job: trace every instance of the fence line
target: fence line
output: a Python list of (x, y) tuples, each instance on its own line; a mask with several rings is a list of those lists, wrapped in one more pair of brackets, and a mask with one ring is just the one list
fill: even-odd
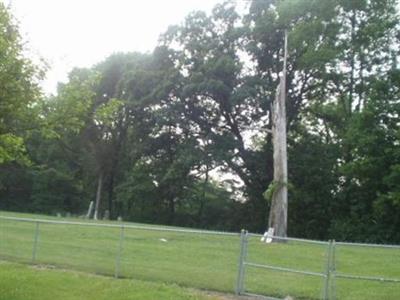
[(368, 247), (386, 248), (391, 248), (400, 249), (400, 245), (383, 244), (369, 243), (363, 243), (345, 242), (336, 242), (337, 245), (348, 246)]
[(153, 231), (161, 231), (183, 233), (189, 233), (198, 234), (215, 235), (238, 236), (240, 235), (240, 233), (226, 232), (222, 231), (202, 230), (195, 230), (175, 228), (171, 228), (156, 226), (147, 226), (124, 224), (126, 223), (118, 224), (111, 224), (92, 222), (80, 222), (64, 221), (44, 219), (26, 218), (10, 217), (4, 216), (0, 216), (0, 219), (34, 223), (36, 222), (48, 224), (71, 225), (103, 227), (120, 228), (122, 224), (126, 228), (142, 230)]
[[(325, 274), (323, 273), (287, 268), (265, 264), (260, 264), (252, 262), (246, 261), (246, 258), (241, 256), (241, 260), (239, 264), (239, 269), (243, 268), (243, 270), (247, 267), (245, 266), (251, 267), (298, 274), (314, 276), (325, 278), (323, 288), (322, 299), (327, 300), (336, 299), (336, 278), (339, 278), (355, 280), (364, 280), (384, 282), (400, 283), (400, 279), (371, 276), (361, 276), (342, 273), (336, 273), (336, 245), (343, 246), (370, 247), (394, 249), (400, 249), (400, 246), (394, 245), (365, 244), (361, 243), (349, 243), (341, 242), (337, 243), (333, 240), (326, 242), (322, 241), (292, 238), (267, 235), (266, 237), (274, 240), (291, 242), (290, 241), (322, 245), (328, 245), (326, 261), (326, 270)], [(237, 294), (246, 295), (255, 295), (257, 294), (247, 292), (242, 282), (241, 286), (237, 290)], [(247, 235), (254, 237), (263, 237), (263, 235), (250, 233)]]
[[(292, 241), (303, 242), (321, 245), (328, 245), (327, 258), (327, 262), (326, 273), (321, 273), (309, 271), (281, 267), (264, 264), (260, 264), (246, 261), (246, 255), (242, 255), (243, 250), (247, 255), (247, 238), (241, 239), (241, 251), (239, 265), (239, 275), (244, 274), (246, 266), (263, 269), (267, 269), (276, 271), (313, 276), (325, 278), (323, 289), (323, 299), (326, 300), (335, 299), (330, 295), (331, 288), (334, 284), (334, 277), (333, 275), (335, 270), (334, 265), (334, 248), (335, 246), (334, 241), (324, 242), (320, 241), (291, 238), (283, 237), (279, 237), (268, 235), (266, 237), (282, 241)], [(241, 295), (246, 295), (253, 296), (257, 294), (250, 293), (245, 289), (244, 284), (244, 279), (240, 280), (238, 277), (238, 285), (236, 289), (236, 294)], [(260, 235), (253, 234), (249, 234), (248, 235), (246, 231), (245, 237), (250, 236), (256, 237), (260, 237)]]
[[(65, 221), (45, 219), (28, 218), (10, 217), (0, 215), (0, 219), (19, 221), (26, 222), (35, 222), (53, 224), (68, 225), (72, 225), (106, 227), (120, 228), (122, 224), (127, 228), (142, 230), (159, 231), (179, 232), (186, 233), (202, 234), (217, 235), (236, 236), (240, 236), (240, 233), (231, 232), (225, 231), (203, 230), (195, 230), (187, 229), (162, 227), (157, 225), (151, 226), (133, 225), (122, 223), (120, 224), (110, 224), (95, 222), (85, 222)], [(371, 247), (386, 248), (391, 248), (400, 249), (400, 245), (388, 244), (364, 243), (345, 242), (341, 242), (335, 241), (336, 245), (349, 246)], [(267, 236), (275, 240), (281, 240), (310, 243), (316, 244), (327, 245), (330, 241), (324, 241), (318, 240), (297, 238), (287, 237), (283, 237), (272, 235)], [(248, 233), (248, 237), (263, 237), (263, 234), (252, 233)]]
[[(63, 221), (58, 220), (27, 218), (0, 216), (0, 219), (12, 221), (32, 223), (35, 225), (32, 248), (32, 255), (31, 262), (36, 263), (37, 251), (39, 243), (41, 224), (69, 225), (114, 228), (119, 228), (120, 230), (118, 241), (116, 247), (115, 258), (114, 275), (116, 278), (120, 277), (121, 267), (121, 261), (123, 254), (125, 234), (125, 229), (178, 233), (208, 235), (240, 237), (240, 245), (238, 257), (238, 266), (235, 287), (236, 294), (241, 295), (255, 295), (246, 290), (245, 285), (247, 267), (273, 270), (279, 272), (286, 272), (320, 277), (324, 279), (322, 294), (322, 298), (325, 300), (335, 299), (335, 282), (336, 278), (340, 278), (354, 280), (363, 280), (385, 282), (400, 283), (400, 279), (396, 278), (389, 278), (373, 276), (363, 276), (336, 272), (336, 246), (374, 247), (377, 248), (400, 249), (400, 245), (389, 245), (337, 242), (330, 240), (328, 242), (324, 241), (302, 239), (300, 238), (281, 237), (268, 235), (269, 239), (281, 241), (295, 242), (327, 246), (326, 263), (326, 267), (325, 272), (317, 272), (306, 270), (293, 269), (269, 264), (261, 264), (253, 262), (247, 260), (247, 256), (249, 244), (249, 237), (263, 237), (263, 235), (250, 233), (245, 230), (238, 233), (218, 231), (196, 230), (155, 226), (146, 226), (127, 224), (124, 223), (114, 224), (87, 222)], [(278, 298), (264, 297), (267, 299), (276, 299)]]
[[(317, 240), (309, 239), (295, 238), (287, 237), (283, 237), (272, 235), (268, 235), (268, 237), (274, 240), (288, 241), (303, 242), (315, 244), (326, 245), (330, 242)], [(263, 237), (264, 235), (252, 233), (249, 233), (249, 236), (258, 237)]]

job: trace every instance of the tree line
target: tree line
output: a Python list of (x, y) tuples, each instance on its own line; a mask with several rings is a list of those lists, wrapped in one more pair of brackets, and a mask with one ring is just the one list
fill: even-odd
[(276, 95), (282, 64), (284, 30), (288, 31), (288, 51), (286, 92), (289, 184), (288, 235), (311, 238), (400, 243), (400, 125), (399, 17), (396, 0), (253, 0), (240, 14), (232, 2), (217, 4), (210, 14), (199, 11), (189, 14), (182, 24), (172, 26), (160, 36), (158, 46), (150, 53), (116, 53), (91, 68), (77, 68), (70, 72), (67, 83), (59, 83), (56, 95), (45, 97), (38, 86), (45, 71), (24, 56), (23, 45), (15, 21), (5, 6), (0, 4), (0, 107), (0, 209), (32, 212), (85, 214), (90, 201), (98, 200), (98, 217), (123, 218), (127, 220), (226, 230), (248, 229), (259, 232), (265, 231), (273, 191), (272, 104)]

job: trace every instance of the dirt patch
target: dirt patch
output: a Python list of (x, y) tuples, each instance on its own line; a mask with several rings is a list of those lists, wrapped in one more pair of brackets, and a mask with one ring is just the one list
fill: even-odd
[(29, 265), (29, 267), (34, 269), (41, 270), (57, 269), (59, 269), (56, 266), (52, 265), (43, 265), (39, 264), (41, 265)]
[(219, 292), (207, 291), (203, 293), (209, 296), (211, 296), (219, 300), (262, 300), (266, 299), (265, 297), (245, 296), (239, 296), (232, 294), (221, 293)]

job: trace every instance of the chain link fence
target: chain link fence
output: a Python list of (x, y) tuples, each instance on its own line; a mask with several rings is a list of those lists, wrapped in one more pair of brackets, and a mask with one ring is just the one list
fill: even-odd
[(185, 286), (227, 292), (233, 292), (237, 271), (237, 262), (239, 242), (239, 233), (233, 233), (197, 230), (190, 230), (168, 227), (107, 223), (103, 224), (92, 222), (72, 222), (53, 220), (42, 220), (7, 217), (0, 217), (0, 258), (7, 260), (43, 265), (50, 268), (54, 266), (123, 278), (131, 278), (179, 284)]
[(267, 295), (273, 299), (280, 299), (277, 297), (289, 296), (296, 297), (296, 299), (329, 299), (330, 289), (330, 272), (332, 255), (331, 248), (332, 250), (331, 242), (327, 242), (307, 240), (291, 238), (271, 237), (275, 241), (272, 243), (264, 243), (260, 241), (262, 235), (248, 233), (244, 231), (241, 235), (242, 247), (242, 251), (240, 257), (239, 269), (242, 269), (238, 276), (238, 288), (237, 293), (247, 295)]
[(247, 295), (265, 296), (269, 299), (281, 299), (289, 295), (296, 299), (396, 299), (400, 293), (400, 246), (327, 242), (292, 238), (271, 237), (275, 241), (269, 244), (260, 241), (262, 236), (246, 232), (234, 233), (198, 230), (189, 230), (180, 228), (111, 223), (77, 222), (20, 218), (0, 216), (0, 258), (12, 261), (67, 268), (123, 278), (131, 278), (179, 284), (183, 286)]
[(281, 299), (286, 296), (291, 296), (297, 299), (322, 299), (326, 300), (337, 299), (398, 299), (400, 294), (400, 246), (390, 245), (367, 244), (336, 242), (332, 240), (327, 242), (292, 238), (286, 238), (270, 236), (275, 242), (267, 244), (259, 242), (263, 235), (252, 234), (242, 230), (241, 237), (241, 249), (236, 293), (244, 295), (268, 295), (268, 299)]
[(400, 299), (400, 246), (352, 243), (347, 243), (337, 242), (335, 245), (335, 257), (334, 266), (336, 282), (336, 294), (338, 299), (349, 298), (349, 299), (359, 297), (360, 294), (368, 294), (368, 299)]

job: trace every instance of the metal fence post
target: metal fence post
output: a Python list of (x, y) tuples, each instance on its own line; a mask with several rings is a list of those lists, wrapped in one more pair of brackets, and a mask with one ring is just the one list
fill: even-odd
[(120, 233), (119, 244), (116, 257), (115, 270), (115, 278), (117, 278), (119, 277), (120, 269), (120, 265), (121, 261), (122, 251), (124, 236), (124, 225), (121, 225), (120, 229)]
[(36, 259), (37, 247), (39, 235), (39, 225), (40, 223), (38, 221), (36, 222), (35, 231), (33, 244), (32, 257), (32, 263), (34, 263)]
[(240, 250), (238, 268), (238, 273), (235, 292), (238, 296), (244, 292), (244, 285), (245, 265), (245, 261), (247, 254), (248, 234), (247, 230), (242, 230), (240, 236)]
[(329, 300), (329, 288), (330, 276), (331, 258), (332, 246), (332, 242), (330, 239), (328, 242), (327, 257), (325, 274), (325, 278), (323, 295), (323, 299), (325, 300)]
[(324, 294), (323, 299), (326, 300), (332, 300), (336, 299), (335, 278), (336, 264), (335, 249), (336, 245), (334, 240), (329, 240), (328, 245), (327, 255), (327, 259), (325, 275), (324, 290)]
[(332, 252), (331, 259), (330, 278), (330, 288), (329, 299), (331, 300), (335, 300), (336, 298), (336, 243), (334, 239), (332, 242)]

